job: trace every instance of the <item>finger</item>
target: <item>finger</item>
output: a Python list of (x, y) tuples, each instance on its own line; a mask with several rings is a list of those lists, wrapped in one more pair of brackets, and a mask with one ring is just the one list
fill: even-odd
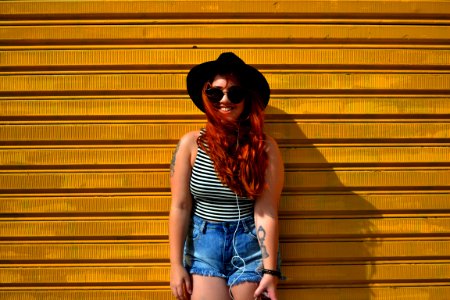
[(179, 299), (179, 295), (178, 290), (176, 286), (172, 286), (174, 287), (171, 287), (173, 296), (178, 299)]
[(260, 285), (259, 285), (257, 289), (255, 290), (254, 294), (254, 298), (256, 298), (260, 296), (264, 290), (264, 287)]
[(177, 288), (171, 287), (172, 293), (175, 298), (177, 298), (177, 294), (176, 289)]
[(180, 300), (183, 300), (184, 298), (183, 294), (183, 290), (182, 286), (177, 286), (177, 294), (176, 298)]
[(185, 285), (186, 289), (189, 294), (192, 294), (192, 286), (190, 278), (189, 277), (185, 279)]

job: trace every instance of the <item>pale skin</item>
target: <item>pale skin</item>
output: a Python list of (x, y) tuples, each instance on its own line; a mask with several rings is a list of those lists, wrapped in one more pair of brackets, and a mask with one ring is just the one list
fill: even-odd
[[(183, 265), (183, 248), (191, 217), (192, 203), (189, 187), (189, 180), (191, 172), (197, 153), (197, 139), (200, 133), (196, 131), (187, 133), (180, 139), (171, 164), (171, 187), (172, 199), (169, 222), (170, 260), (171, 264), (170, 281), (171, 290), (176, 299), (206, 300), (230, 300), (229, 289), (224, 278), (195, 275), (190, 276)], [(260, 244), (263, 255), (263, 268), (277, 270), (278, 236), (278, 209), (280, 196), (283, 184), (284, 171), (280, 152), (274, 139), (266, 135), (266, 151), (268, 155), (268, 165), (265, 176), (267, 187), (255, 201), (254, 217)], [(243, 300), (258, 299), (264, 292), (273, 300), (277, 300), (277, 290), (278, 278), (268, 274), (264, 274), (259, 284), (255, 283), (245, 282), (232, 287), (232, 293), (235, 300)], [(244, 109), (244, 102), (235, 105), (229, 101), (226, 94), (228, 88), (236, 84), (233, 80), (217, 75), (212, 83), (212, 86), (222, 88), (225, 94), (217, 107), (218, 111), (229, 121), (236, 121)]]

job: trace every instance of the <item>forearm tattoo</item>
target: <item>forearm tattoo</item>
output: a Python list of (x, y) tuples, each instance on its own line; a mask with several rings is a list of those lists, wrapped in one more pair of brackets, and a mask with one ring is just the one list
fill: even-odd
[(259, 242), (260, 247), (263, 259), (269, 257), (269, 255), (266, 248), (265, 244), (264, 244), (266, 233), (263, 227), (261, 226), (260, 225), (257, 231), (257, 235)]
[(174, 152), (172, 158), (170, 166), (170, 176), (172, 177), (174, 175), (174, 171), (176, 158), (177, 153), (179, 149), (179, 143), (178, 143)]

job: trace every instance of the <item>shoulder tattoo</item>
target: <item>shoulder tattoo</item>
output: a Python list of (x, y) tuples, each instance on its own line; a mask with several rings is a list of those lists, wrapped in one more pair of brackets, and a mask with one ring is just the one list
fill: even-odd
[(175, 150), (174, 150), (170, 166), (170, 175), (171, 177), (174, 175), (175, 169), (174, 171), (175, 166), (176, 156), (179, 149), (180, 141), (177, 145)]

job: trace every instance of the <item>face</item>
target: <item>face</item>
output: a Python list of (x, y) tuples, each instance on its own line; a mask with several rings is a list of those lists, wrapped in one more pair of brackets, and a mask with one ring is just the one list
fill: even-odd
[(217, 103), (213, 104), (222, 118), (230, 122), (236, 122), (244, 110), (245, 101), (243, 99), (239, 104), (232, 103), (229, 99), (227, 94), (229, 89), (234, 86), (239, 86), (239, 83), (230, 76), (226, 77), (221, 75), (216, 75), (211, 85), (212, 88), (217, 88), (221, 90), (224, 94), (221, 100)]

